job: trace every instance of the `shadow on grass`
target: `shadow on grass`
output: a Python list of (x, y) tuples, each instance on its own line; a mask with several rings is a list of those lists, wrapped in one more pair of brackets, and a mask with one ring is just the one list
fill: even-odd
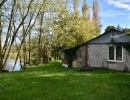
[(61, 62), (50, 62), (49, 64), (45, 65), (40, 65), (40, 66), (17, 72), (14, 72), (6, 74), (0, 74), (0, 100), (18, 100), (16, 99), (23, 100), (73, 100), (116, 100), (114, 99), (120, 100), (124, 99), (125, 100), (129, 100), (130, 88), (130, 73), (120, 72), (111, 70), (101, 69), (95, 69), (95, 67), (92, 71), (88, 72), (81, 72), (77, 70), (79, 69), (67, 68), (69, 69), (61, 67)]

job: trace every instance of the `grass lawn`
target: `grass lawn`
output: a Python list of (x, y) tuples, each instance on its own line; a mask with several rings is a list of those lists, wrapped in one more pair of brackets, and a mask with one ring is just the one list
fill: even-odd
[(101, 69), (93, 69), (93, 71), (89, 72), (81, 72), (76, 69), (68, 68), (70, 69), (68, 69), (61, 67), (61, 62), (52, 62), (49, 64), (27, 69), (22, 71), (6, 73), (0, 73), (0, 100), (130, 100), (130, 73), (126, 72), (121, 72), (109, 70)]

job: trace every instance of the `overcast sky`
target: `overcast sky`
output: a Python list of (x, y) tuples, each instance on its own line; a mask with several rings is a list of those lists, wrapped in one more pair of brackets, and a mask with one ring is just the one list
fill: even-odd
[[(102, 33), (103, 33), (105, 28), (110, 25), (117, 27), (117, 25), (119, 25), (124, 28), (130, 28), (130, 0), (98, 0), (100, 12), (101, 18), (101, 22), (103, 26), (102, 29)], [(86, 0), (88, 5), (92, 7), (93, 0)]]

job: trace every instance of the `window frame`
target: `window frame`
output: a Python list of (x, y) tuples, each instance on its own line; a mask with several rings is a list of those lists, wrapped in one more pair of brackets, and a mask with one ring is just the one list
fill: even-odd
[[(123, 62), (123, 46), (121, 46), (122, 48), (122, 60), (117, 60), (116, 57), (116, 47), (120, 45), (109, 45), (108, 48), (108, 55), (107, 53), (108, 57), (108, 61), (113, 62)], [(114, 60), (110, 60), (109, 57), (109, 47), (114, 47)]]

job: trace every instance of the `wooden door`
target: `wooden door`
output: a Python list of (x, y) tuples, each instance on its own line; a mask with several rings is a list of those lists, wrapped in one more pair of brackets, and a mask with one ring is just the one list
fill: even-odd
[(89, 67), (88, 60), (88, 44), (86, 44), (86, 54), (85, 52), (86, 56), (85, 54), (86, 58), (85, 56), (86, 60), (86, 67)]

